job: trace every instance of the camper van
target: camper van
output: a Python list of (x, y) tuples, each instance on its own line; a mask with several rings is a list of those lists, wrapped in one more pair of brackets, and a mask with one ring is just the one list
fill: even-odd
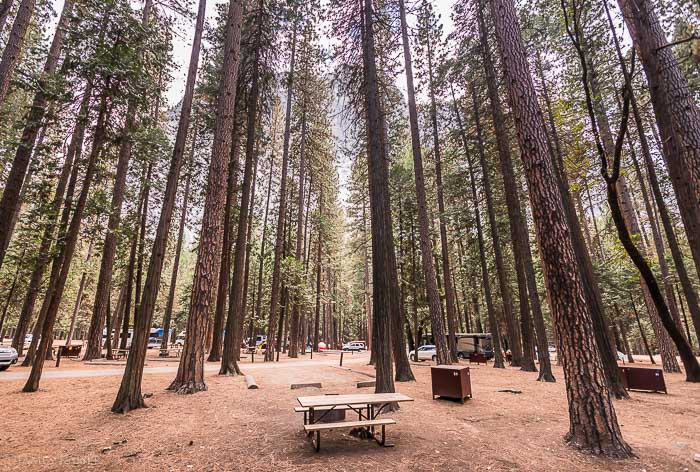
[[(127, 349), (131, 349), (130, 348), (133, 338), (133, 329), (130, 328), (128, 331), (126, 346)], [(105, 343), (107, 338), (107, 328), (103, 328), (102, 339), (102, 345), (104, 346)], [(112, 330), (112, 339), (114, 340), (115, 338), (120, 336), (120, 332), (116, 332), (115, 330)], [(121, 345), (121, 339), (119, 342), (120, 342)]]

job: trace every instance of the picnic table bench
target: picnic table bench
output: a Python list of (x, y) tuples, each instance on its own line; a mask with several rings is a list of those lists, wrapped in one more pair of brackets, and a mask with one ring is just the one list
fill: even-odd
[(175, 357), (179, 358), (181, 354), (182, 350), (181, 348), (161, 348), (159, 353), (159, 357), (170, 357), (170, 352), (174, 350), (174, 353)]
[(124, 359), (128, 359), (129, 351), (129, 349), (117, 349), (115, 350), (114, 351), (114, 355), (117, 360), (124, 358)]
[[(395, 420), (386, 418), (382, 419), (377, 418), (384, 408), (393, 403), (413, 401), (411, 397), (397, 393), (380, 393), (378, 394), (363, 394), (329, 395), (300, 397), (297, 399), (300, 405), (295, 411), (304, 413), (304, 431), (312, 437), (312, 443), (317, 453), (320, 449), (320, 435), (321, 431), (345, 428), (362, 428), (367, 432), (368, 436), (376, 440), (378, 444), (385, 446), (385, 427), (396, 423)], [(347, 411), (349, 410), (355, 411), (358, 415), (358, 421), (323, 422), (324, 419), (338, 411)], [(381, 428), (381, 439), (377, 438), (375, 431), (376, 426)]]

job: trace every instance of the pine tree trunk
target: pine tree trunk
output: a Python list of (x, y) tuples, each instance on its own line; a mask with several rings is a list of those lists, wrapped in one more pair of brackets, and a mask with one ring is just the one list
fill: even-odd
[(195, 122), (193, 137), (193, 141), (189, 156), (187, 173), (182, 200), (181, 212), (178, 233), (178, 237), (176, 245), (168, 297), (166, 308), (163, 318), (163, 335), (161, 349), (168, 349), (172, 316), (177, 286), (177, 282), (185, 227), (187, 219), (187, 214), (191, 181), (193, 171), (192, 164), (194, 156), (197, 126)]
[(0, 31), (4, 30), (6, 22), (12, 10), (12, 7), (14, 3), (14, 0), (3, 0), (0, 4)]
[(285, 217), (287, 205), (287, 184), (289, 161), (289, 150), (291, 134), (291, 122), (295, 65), (297, 34), (297, 24), (294, 20), (291, 36), (291, 50), (290, 67), (287, 79), (287, 88), (284, 138), (280, 187), (277, 224), (275, 241), (269, 317), (267, 332), (267, 347), (265, 359), (269, 361), (273, 360), (273, 348), (271, 344), (274, 340), (277, 317), (277, 311), (279, 307), (281, 276), (282, 251), (284, 242), (283, 235)]
[[(253, 182), (253, 166), (255, 159), (255, 152), (258, 106), (260, 90), (259, 85), (261, 46), (260, 39), (262, 35), (264, 8), (261, 0), (258, 5), (256, 24), (256, 42), (254, 46), (251, 85), (248, 96), (247, 105), (246, 147), (243, 182), (241, 192), (241, 199), (233, 264), (233, 268), (226, 325), (226, 336), (224, 340), (224, 350), (219, 375), (236, 375), (241, 373), (235, 361), (240, 357), (240, 341), (241, 324), (245, 317), (246, 301), (244, 297), (244, 284), (249, 214)], [(268, 350), (270, 345), (270, 341), (268, 337)]]
[[(504, 368), (503, 352), (500, 331), (493, 303), (488, 268), (486, 260), (485, 246), (478, 200), (475, 175), (470, 156), (467, 138), (456, 101), (453, 96), (455, 110), (469, 172), (472, 196), (476, 221), (482, 277), (482, 283), (487, 306), (487, 312), (492, 339), (494, 355), (494, 368)], [(482, 180), (489, 216), (489, 223), (491, 230), (493, 247), (497, 257), (501, 256), (493, 209), (490, 180), (486, 166), (484, 147), (478, 109), (478, 103), (474, 101), (474, 117), (477, 134), (477, 145), (479, 152), (479, 161), (482, 168)]]
[[(425, 275), (425, 279), (432, 332), (436, 348), (437, 364), (451, 364), (456, 349), (450, 349), (450, 344), (446, 338), (441, 311), (440, 295), (437, 284), (437, 276), (433, 259), (433, 250), (430, 235), (429, 221), (421, 145), (413, 79), (412, 65), (404, 2), (400, 0), (403, 47), (408, 93), (408, 101), (411, 136), (417, 204), (417, 209), (422, 268)], [(449, 337), (454, 345), (454, 331)], [(377, 256), (373, 241), (373, 256)], [(372, 210), (376, 204), (373, 200), (372, 205)], [(374, 235), (374, 220), (373, 216), (373, 237)]]
[[(529, 243), (522, 239), (528, 234), (521, 212), (517, 185), (512, 161), (505, 117), (503, 113), (497, 87), (496, 76), (490, 51), (484, 13), (481, 8), (477, 8), (477, 15), (480, 38), (480, 51), (486, 75), (486, 82), (499, 159), (501, 175), (503, 179), (506, 203), (518, 290), (521, 323), (528, 328), (529, 308), (525, 269), (524, 246)], [(499, 278), (501, 291), (506, 287), (504, 298), (504, 311), (508, 332), (508, 340), (512, 355), (512, 365), (517, 366), (526, 371), (536, 371), (532, 349), (523, 350), (516, 316), (511, 307), (512, 302), (502, 259), (497, 256)], [(531, 337), (522, 341), (532, 345)]]
[(570, 429), (566, 439), (574, 447), (597, 454), (620, 458), (629, 457), (632, 451), (622, 437), (608, 389), (595, 338), (589, 336), (593, 326), (582, 278), (560, 191), (550, 184), (556, 179), (548, 153), (546, 129), (530, 73), (526, 54), (519, 28), (513, 0), (490, 0), (489, 4), (496, 28), (496, 34), (520, 147), (527, 181), (547, 290), (565, 375), (569, 407)]
[[(46, 112), (48, 99), (45, 93), (51, 75), (56, 72), (74, 2), (70, 0), (66, 0), (53, 38), (31, 107), (27, 115), (24, 129), (0, 201), (0, 267), (2, 266), (12, 235), (21, 204), (20, 195), (25, 182), (25, 178), (36, 139)], [(34, 11), (35, 0), (22, 0), (7, 44), (0, 60), (0, 107), (8, 91), (14, 68), (20, 56), (25, 34)]]
[[(645, 165), (649, 182), (659, 215), (673, 259), (677, 274), (689, 307), (695, 328), (697, 337), (700, 343), (700, 303), (696, 292), (689, 278), (681, 250), (680, 250), (673, 225), (671, 221), (666, 203), (661, 192), (659, 183), (641, 115), (635, 95), (631, 90), (630, 102)], [(629, 77), (629, 72), (624, 61), (612, 18), (606, 2), (603, 2), (609, 27), (611, 31), (619, 63), (625, 78)], [(637, 173), (641, 174), (635, 159), (635, 169)], [(661, 264), (662, 256), (659, 252), (659, 260)], [(665, 287), (667, 278), (664, 274), (664, 281)], [(658, 253), (663, 246), (657, 247)], [(672, 299), (667, 292), (667, 298)], [(646, 202), (649, 198), (644, 196)], [(640, 184), (644, 185), (640, 179)]]
[(228, 165), (229, 169), (224, 217), (223, 236), (222, 245), (223, 249), (220, 266), (215, 312), (211, 336), (212, 340), (207, 362), (220, 362), (221, 360), (223, 346), (222, 341), (224, 324), (226, 319), (226, 313), (231, 272), (231, 254), (233, 246), (233, 208), (237, 201), (238, 173), (240, 148), (239, 119), (234, 118), (232, 144)]
[[(538, 57), (537, 63), (550, 126), (554, 145), (549, 147), (552, 154), (551, 159), (562, 199), (567, 220), (570, 229), (575, 251), (583, 282), (593, 324), (593, 330), (610, 393), (617, 399), (625, 399), (629, 397), (620, 377), (617, 361), (617, 356), (613, 349), (606, 315), (596, 275), (594, 271), (590, 255), (586, 246), (580, 222), (576, 214), (564, 165), (559, 138), (554, 121), (551, 103), (546, 83), (543, 76), (541, 62)], [(602, 257), (603, 250), (596, 228), (596, 236)], [(561, 358), (557, 355), (557, 362), (561, 363)], [(588, 190), (588, 184), (584, 182), (584, 187)], [(555, 338), (557, 345), (559, 341)]]
[(107, 98), (111, 91), (110, 78), (107, 77), (105, 87), (102, 93), (91, 151), (86, 164), (86, 169), (80, 194), (62, 245), (53, 261), (54, 267), (61, 267), (56, 271), (57, 277), (50, 284), (45, 297), (44, 321), (40, 328), (40, 340), (35, 354), (35, 358), (30, 375), (23, 389), (24, 392), (35, 392), (39, 387), (44, 361), (53, 341), (53, 331), (71, 264), (75, 252), (84, 210), (86, 206), (90, 188), (97, 169), (97, 163), (107, 139), (107, 125), (112, 108), (108, 109)]
[[(304, 214), (304, 189), (306, 166), (305, 158), (307, 126), (306, 105), (306, 98), (304, 98), (302, 109), (302, 122), (300, 142), (299, 161), (298, 196), (297, 197), (297, 224), (295, 257), (300, 263), (303, 257), (302, 253), (304, 242), (303, 224)], [(299, 339), (301, 311), (301, 299), (297, 292), (295, 299), (292, 315), (290, 335), (290, 346), (288, 356), (292, 358), (297, 358), (299, 350)]]
[[(126, 189), (126, 180), (132, 153), (133, 141), (132, 134), (135, 130), (136, 124), (136, 114), (138, 105), (135, 98), (131, 98), (127, 107), (124, 124), (120, 138), (120, 144), (107, 228), (103, 247), (102, 256), (91, 320), (88, 332), (86, 351), (83, 360), (92, 360), (101, 356), (102, 346), (102, 333), (107, 313), (107, 306), (111, 291), (111, 285), (115, 255), (116, 255), (118, 230), (121, 222), (121, 211)], [(146, 0), (142, 15), (142, 26), (147, 29), (150, 19), (150, 14), (152, 5), (151, 0)], [(143, 50), (137, 52), (142, 55)], [(112, 336), (108, 332), (108, 339)]]
[(654, 4), (648, 0), (617, 0), (621, 9), (635, 47), (639, 54), (649, 86), (652, 104), (661, 136), (663, 151), (696, 269), (700, 273), (700, 111), (689, 90), (688, 83), (681, 70), (672, 48), (668, 47), (666, 33), (657, 16)]
[[(428, 87), (430, 102), (430, 114), (433, 136), (433, 145), (437, 191), (438, 212), (441, 246), (441, 253), (447, 324), (448, 338), (447, 342), (452, 362), (457, 362), (457, 350), (455, 322), (456, 318), (455, 311), (454, 288), (452, 284), (447, 235), (447, 230), (445, 218), (446, 209), (444, 199), (441, 152), (439, 139), (433, 61), (433, 50), (430, 32), (429, 29), (425, 34), (428, 72)], [(404, 11), (402, 15), (402, 32), (404, 47), (404, 54), (407, 58), (407, 63), (410, 62), (410, 49)], [(414, 93), (411, 86), (409, 94)], [(415, 97), (413, 109), (415, 109)]]
[[(0, 106), (2, 106), (8, 93), (12, 76), (21, 56), (25, 38), (28, 29), (30, 25), (36, 4), (36, 0), (21, 0), (10, 34), (0, 59)], [(0, 204), (0, 211), (3, 213), (11, 208)], [(4, 240), (10, 236), (0, 232), (3, 238), (0, 242), (6, 247)], [(7, 219), (5, 214), (3, 214), (3, 221)]]
[[(78, 313), (79, 313), (82, 302), (84, 290), (87, 283), (87, 270), (84, 270), (81, 276), (75, 303), (71, 318), (70, 325), (65, 345), (70, 345), (73, 337), (73, 333)], [(93, 254), (93, 243), (91, 240), (88, 251), (84, 266), (87, 266)], [(110, 336), (108, 332), (108, 340)]]
[(217, 289), (222, 247), (223, 219), (228, 173), (227, 157), (231, 148), (231, 132), (240, 59), (241, 28), (243, 9), (242, 0), (232, 0), (229, 5), (224, 46), (224, 60), (218, 96), (217, 117), (215, 124), (213, 146), (203, 213), (200, 243), (195, 270), (185, 344), (177, 376), (168, 388), (182, 394), (194, 393), (207, 389), (204, 377), (204, 360), (207, 324), (209, 317), (209, 310)]
[[(187, 138), (200, 50), (206, 6), (205, 0), (200, 0), (184, 94), (174, 147), (167, 178), (159, 221), (156, 230), (142, 297), (134, 317), (134, 328), (130, 354), (117, 396), (111, 410), (116, 413), (125, 413), (145, 406), (141, 392), (141, 385), (151, 322), (158, 294), (172, 217), (174, 210), (177, 190)], [(180, 366), (190, 358), (191, 351), (184, 350)], [(195, 330), (195, 326), (188, 327), (188, 336)], [(128, 310), (125, 314), (125, 320), (128, 320)], [(200, 322), (198, 326), (200, 332), (202, 327)], [(203, 368), (201, 377), (203, 385)], [(200, 358), (203, 362), (203, 351)], [(127, 341), (125, 336), (121, 342)]]

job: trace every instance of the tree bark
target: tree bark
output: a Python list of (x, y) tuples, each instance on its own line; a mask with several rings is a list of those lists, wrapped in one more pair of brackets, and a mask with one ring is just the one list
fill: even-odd
[(489, 0), (506, 81), (528, 186), (548, 296), (558, 340), (565, 376), (569, 406), (570, 428), (566, 438), (570, 445), (583, 450), (612, 457), (625, 458), (632, 454), (631, 449), (623, 440), (607, 385), (595, 338), (589, 335), (593, 328), (584, 286), (560, 191), (550, 184), (556, 179), (548, 153), (546, 129), (538, 103), (518, 23), (515, 7), (512, 0)]
[(191, 179), (193, 171), (192, 166), (196, 140), (196, 133), (197, 127), (195, 123), (195, 133), (188, 160), (188, 167), (182, 199), (181, 212), (178, 233), (178, 237), (176, 245), (168, 297), (163, 319), (163, 335), (161, 349), (167, 349), (169, 344), (169, 338), (171, 326), (172, 315), (177, 286), (177, 282), (185, 228), (187, 220), (187, 216)]
[[(9, 37), (0, 60), (0, 106), (2, 106), (6, 98), (14, 71), (19, 61), (24, 43), (25, 37), (31, 21), (36, 5), (36, 0), (21, 0)], [(5, 209), (1, 204), (0, 211)], [(9, 237), (9, 235), (5, 236), (4, 233), (0, 233), (5, 237)], [(4, 245), (4, 240), (0, 240)], [(5, 214), (3, 219), (5, 220)]]
[[(130, 353), (120, 387), (111, 410), (116, 413), (125, 413), (145, 406), (141, 392), (141, 386), (150, 326), (158, 294), (172, 217), (174, 210), (177, 190), (187, 137), (197, 72), (206, 6), (206, 0), (200, 0), (185, 87), (185, 91), (172, 155), (166, 183), (159, 221), (156, 230), (142, 297), (134, 317), (134, 330)], [(181, 358), (181, 367), (192, 352), (185, 349)], [(203, 352), (201, 358), (203, 362)]]
[[(454, 95), (453, 100), (464, 151), (468, 166), (472, 197), (476, 221), (483, 289), (487, 307), (487, 312), (492, 339), (492, 343), (494, 354), (494, 368), (504, 368), (503, 352), (500, 331), (493, 303), (483, 235), (475, 175), (470, 156), (467, 137)], [(478, 109), (478, 101), (473, 101), (477, 138), (477, 145), (479, 152), (479, 162), (482, 169), (482, 180), (489, 216), (489, 224), (491, 231), (495, 255), (500, 256), (500, 249), (493, 208), (490, 180), (486, 166), (485, 155)], [(472, 97), (474, 100), (474, 87), (472, 83)]]
[(652, 103), (661, 138), (663, 151), (696, 269), (700, 274), (700, 111), (689, 90), (688, 83), (681, 70), (672, 48), (668, 44), (665, 31), (656, 13), (654, 4), (648, 0), (618, 0), (619, 5), (636, 49), (639, 54), (649, 86)]
[(211, 336), (211, 345), (207, 362), (221, 362), (223, 344), (222, 344), (224, 324), (226, 319), (226, 314), (231, 272), (231, 254), (233, 246), (233, 208), (237, 201), (238, 171), (240, 150), (239, 119), (234, 117), (232, 145), (228, 164), (229, 168), (223, 228), (222, 252), (213, 325)]
[(214, 133), (214, 140), (202, 220), (200, 244), (195, 271), (185, 344), (177, 376), (168, 388), (182, 394), (194, 393), (207, 389), (204, 379), (204, 358), (206, 329), (210, 306), (216, 293), (222, 248), (223, 219), (228, 173), (227, 157), (231, 147), (231, 131), (236, 94), (236, 89), (240, 60), (241, 27), (243, 12), (242, 0), (232, 0), (229, 5), (224, 48), (224, 59), (222, 77), (219, 87), (217, 112)]
[[(48, 98), (45, 92), (49, 84), (50, 76), (56, 72), (74, 2), (73, 0), (66, 0), (56, 29), (31, 107), (27, 114), (25, 126), (0, 200), (0, 267), (1, 267), (12, 236), (21, 204), (20, 195), (23, 187), (34, 145), (47, 109)], [(20, 56), (25, 34), (34, 11), (35, 0), (22, 0), (7, 44), (0, 60), (0, 105), (1, 107), (8, 91), (13, 71)]]
[[(483, 9), (477, 7), (477, 15), (480, 40), (479, 50), (481, 55), (486, 75), (486, 82), (499, 159), (501, 176), (503, 180), (506, 203), (518, 290), (521, 323), (526, 327), (529, 336), (529, 306), (525, 271), (526, 263), (524, 255), (525, 250), (524, 246), (530, 243), (523, 238), (527, 236), (527, 229), (522, 215), (514, 169), (511, 156), (505, 117), (502, 110), (491, 53), (488, 43), (488, 37)], [(517, 322), (517, 318), (512, 309), (512, 302), (502, 259), (497, 256), (497, 265), (501, 290), (504, 301), (504, 311), (508, 333), (509, 346), (512, 353), (512, 365), (517, 366), (526, 371), (536, 371), (532, 349), (523, 349)], [(530, 336), (522, 341), (532, 346), (532, 340)], [(490, 207), (488, 212), (494, 211)]]
[(108, 110), (107, 98), (111, 91), (110, 78), (107, 76), (104, 90), (102, 92), (91, 152), (87, 161), (85, 174), (80, 194), (63, 242), (62, 246), (53, 260), (54, 267), (61, 267), (56, 272), (55, 282), (51, 283), (45, 297), (45, 319), (40, 328), (41, 334), (30, 375), (23, 389), (24, 392), (34, 392), (38, 390), (43, 368), (44, 361), (53, 341), (53, 329), (58, 313), (66, 282), (78, 240), (80, 228), (90, 188), (97, 169), (97, 161), (103, 150), (106, 140), (108, 116), (111, 112), (111, 106)]

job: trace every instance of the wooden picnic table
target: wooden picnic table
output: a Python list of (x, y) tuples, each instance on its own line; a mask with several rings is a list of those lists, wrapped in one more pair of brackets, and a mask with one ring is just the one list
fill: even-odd
[[(305, 420), (304, 429), (309, 434), (317, 433), (314, 443), (315, 449), (318, 453), (320, 446), (320, 431), (349, 427), (353, 428), (357, 427), (365, 429), (369, 436), (375, 439), (381, 445), (385, 445), (385, 425), (396, 424), (394, 419), (376, 419), (385, 407), (393, 403), (413, 401), (412, 397), (399, 393), (378, 393), (374, 394), (354, 394), (313, 396), (297, 397), (301, 409), (296, 410), (305, 412)], [(320, 424), (325, 416), (339, 410), (352, 410), (358, 414), (358, 421), (330, 423)], [(382, 432), (381, 442), (375, 436), (375, 426), (381, 426)]]

